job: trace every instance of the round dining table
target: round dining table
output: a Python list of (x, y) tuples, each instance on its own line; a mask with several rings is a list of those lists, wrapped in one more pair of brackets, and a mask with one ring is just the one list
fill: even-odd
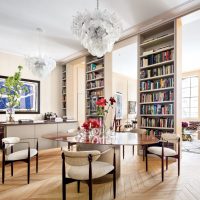
[[(118, 177), (120, 174), (121, 163), (120, 146), (125, 145), (131, 145), (129, 146), (138, 145), (150, 145), (155, 144), (159, 142), (158, 138), (157, 138), (153, 135), (140, 134), (131, 132), (112, 132), (112, 134), (108, 136), (101, 136), (103, 137), (93, 135), (91, 136), (86, 137), (83, 135), (79, 134), (75, 136), (71, 137), (66, 133), (52, 134), (47, 134), (42, 136), (43, 138), (51, 140), (63, 142), (67, 142), (68, 146), (68, 149), (71, 145), (76, 144), (77, 146), (77, 150), (98, 150), (102, 152), (110, 148), (111, 148), (115, 147), (116, 159), (116, 173)], [(108, 155), (104, 155), (99, 159), (106, 162), (112, 162), (112, 153), (108, 153)]]

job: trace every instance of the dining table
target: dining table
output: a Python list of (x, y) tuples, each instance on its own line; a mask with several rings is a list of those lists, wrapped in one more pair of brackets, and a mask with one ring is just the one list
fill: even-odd
[[(113, 132), (112, 131), (110, 135), (103, 136), (95, 135), (88, 135), (87, 137), (82, 133), (72, 137), (67, 134), (67, 131), (66, 133), (52, 134), (48, 134), (41, 136), (46, 139), (59, 141), (61, 142), (65, 142), (68, 144), (68, 148), (73, 145), (76, 144), (77, 148), (77, 150), (98, 150), (102, 152), (110, 148), (111, 148), (115, 147), (116, 161), (116, 173), (118, 177), (120, 176), (121, 166), (121, 155), (120, 146), (125, 145), (129, 146), (138, 145), (143, 145), (143, 146), (155, 144), (159, 142), (159, 139), (153, 134), (148, 135), (146, 134), (140, 134), (132, 132)], [(100, 159), (101, 161), (110, 162), (112, 162), (112, 153), (107, 153), (109, 154), (103, 155)]]

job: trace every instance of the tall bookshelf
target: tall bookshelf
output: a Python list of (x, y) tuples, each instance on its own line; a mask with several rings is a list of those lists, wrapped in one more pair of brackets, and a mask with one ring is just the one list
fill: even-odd
[(173, 133), (175, 132), (174, 128), (176, 123), (175, 101), (176, 95), (175, 96), (176, 88), (176, 63), (175, 61), (176, 57), (176, 53), (175, 46), (176, 48), (175, 33), (175, 23), (176, 22), (172, 21), (160, 26), (144, 32), (139, 35), (139, 47), (138, 62), (139, 68), (138, 72), (139, 82), (139, 106), (138, 127), (147, 129), (147, 133), (153, 133), (159, 137), (163, 133), (168, 132)]
[(67, 74), (66, 69), (66, 65), (63, 65), (62, 68), (62, 116), (66, 116), (67, 110), (67, 85), (66, 82), (67, 84), (67, 79), (66, 72)]
[(105, 94), (105, 90), (104, 86), (105, 82), (104, 77), (104, 57), (99, 58), (89, 55), (86, 58), (86, 94), (86, 119), (93, 118), (99, 118), (98, 114), (97, 116), (96, 105), (96, 101), (101, 98), (103, 98)]

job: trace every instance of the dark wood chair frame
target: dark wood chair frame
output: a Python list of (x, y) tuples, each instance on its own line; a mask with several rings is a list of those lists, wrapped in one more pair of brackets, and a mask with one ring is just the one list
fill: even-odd
[[(65, 156), (63, 152), (62, 155), (62, 200), (66, 200), (66, 184), (68, 184), (77, 181), (77, 192), (80, 193), (80, 180), (73, 179), (69, 178), (66, 178), (65, 162), (65, 158), (70, 156)], [(92, 200), (92, 167), (92, 163), (93, 157), (90, 153), (88, 156), (89, 166), (89, 180), (87, 182), (89, 189), (89, 200)], [(115, 200), (116, 194), (116, 161), (115, 148), (113, 148), (114, 150), (113, 159), (113, 163), (114, 169), (110, 172), (107, 174), (113, 174), (113, 196)], [(101, 155), (106, 153), (111, 149), (109, 149), (99, 154)], [(97, 156), (96, 154), (95, 156)], [(78, 158), (77, 156), (76, 158)]]
[(146, 164), (146, 170), (148, 173), (148, 154), (152, 154), (157, 156), (160, 157), (161, 161), (161, 171), (162, 183), (164, 180), (164, 158), (166, 157), (166, 170), (168, 170), (168, 158), (174, 158), (178, 160), (178, 176), (180, 176), (180, 137), (177, 142), (178, 144), (178, 152), (177, 154), (173, 156), (165, 156), (164, 153), (164, 147), (168, 147), (169, 149), (169, 145), (173, 143), (167, 142), (169, 141), (160, 140), (160, 145), (162, 148), (162, 155), (160, 156), (156, 154), (152, 153), (148, 151), (148, 145), (145, 146), (145, 150)]
[[(30, 179), (30, 159), (31, 161), (30, 152), (30, 143), (28, 142), (22, 142), (24, 141), (16, 143), (8, 143), (2, 142), (2, 184), (4, 184), (5, 178), (5, 166), (9, 164), (11, 164), (11, 176), (15, 175), (14, 174), (13, 165), (14, 167), (14, 162), (20, 162), (18, 161), (26, 162), (27, 164), (27, 182), (29, 185)], [(27, 144), (28, 152), (28, 157), (27, 159), (17, 160), (12, 160), (6, 161), (5, 157), (6, 155), (7, 148), (5, 148), (6, 143), (7, 144), (13, 144), (13, 146), (9, 147), (11, 148), (11, 153), (14, 153), (14, 145), (15, 145), (22, 144)], [(36, 173), (38, 173), (38, 138), (24, 138), (19, 140), (36, 140), (36, 145), (37, 153), (34, 157), (36, 156)]]

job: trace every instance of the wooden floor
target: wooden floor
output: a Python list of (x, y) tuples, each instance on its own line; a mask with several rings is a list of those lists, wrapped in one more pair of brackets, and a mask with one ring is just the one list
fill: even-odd
[[(160, 163), (159, 159), (151, 158), (149, 164), (150, 168), (148, 173), (145, 172), (145, 164), (139, 156), (132, 156), (130, 147), (126, 147), (126, 153), (125, 160), (122, 161), (122, 170), (121, 175), (117, 182), (117, 200), (200, 200), (200, 154), (183, 153), (183, 156), (181, 166), (181, 176), (177, 178), (177, 164), (172, 162), (169, 166), (169, 170), (165, 172), (165, 179), (164, 183), (161, 182), (160, 169)], [(51, 200), (57, 200), (61, 199), (61, 158), (59, 150), (50, 150), (47, 152), (41, 152), (39, 162), (39, 173), (35, 174), (35, 160), (32, 161), (31, 166), (31, 184), (26, 184), (26, 163), (19, 163), (14, 166), (14, 177), (10, 177), (10, 167), (6, 166), (6, 179), (4, 185), (0, 184), (0, 199), (7, 200), (25, 200), (23, 199), (36, 200), (42, 199)], [(94, 191), (93, 192), (93, 196), (95, 200), (107, 200), (112, 199), (112, 183), (108, 182), (103, 184), (93, 184)], [(88, 199), (88, 192), (86, 183), (81, 183), (81, 193), (77, 194), (76, 189), (76, 183), (67, 185), (67, 200), (83, 200)]]

